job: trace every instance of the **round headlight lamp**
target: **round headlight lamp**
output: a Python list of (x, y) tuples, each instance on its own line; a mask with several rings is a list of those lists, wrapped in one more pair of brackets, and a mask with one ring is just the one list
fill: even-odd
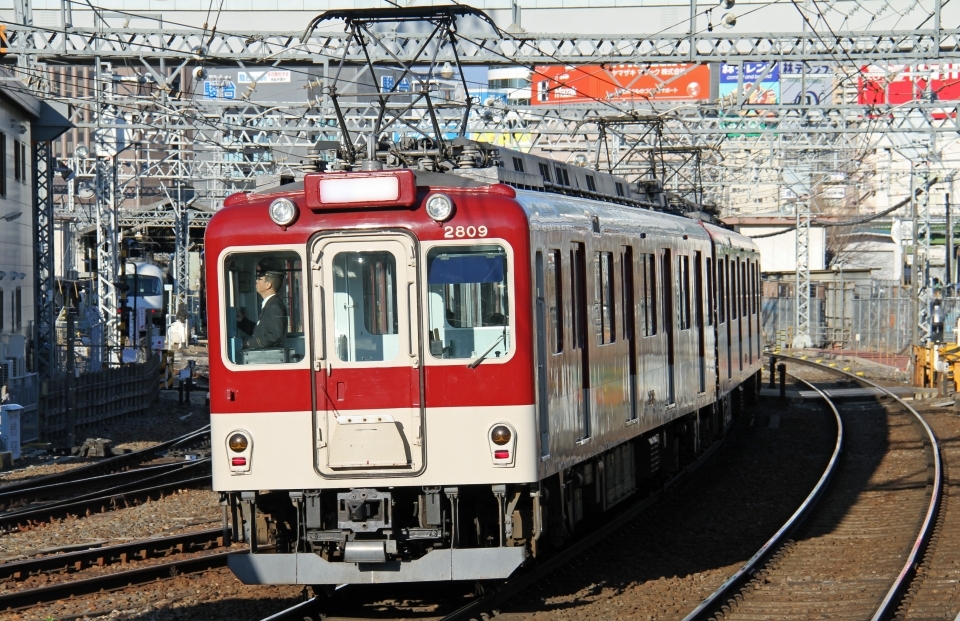
[(510, 440), (512, 435), (510, 429), (504, 425), (498, 425), (491, 430), (491, 439), (496, 445), (501, 446), (507, 444)]
[(238, 453), (245, 451), (249, 445), (249, 439), (243, 434), (239, 433), (235, 433), (229, 438), (228, 445), (231, 450)]
[(278, 198), (271, 202), (269, 209), (269, 215), (272, 221), (279, 226), (286, 226), (292, 223), (296, 218), (298, 214), (298, 209), (295, 203), (288, 199), (284, 198)]
[(453, 210), (453, 202), (449, 197), (443, 194), (433, 194), (427, 198), (426, 205), (427, 214), (434, 220), (438, 222), (443, 222), (451, 217)]

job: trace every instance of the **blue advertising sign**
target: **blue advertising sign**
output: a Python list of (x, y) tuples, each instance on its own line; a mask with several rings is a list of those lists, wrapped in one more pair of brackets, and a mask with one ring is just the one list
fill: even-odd
[[(765, 62), (743, 62), (743, 79), (744, 83), (753, 83), (760, 77), (771, 63), (775, 64), (761, 81), (765, 82), (779, 82), (780, 66), (774, 61), (767, 61)], [(734, 64), (722, 63), (720, 73), (720, 83), (733, 83), (735, 84), (739, 82), (739, 64)]]

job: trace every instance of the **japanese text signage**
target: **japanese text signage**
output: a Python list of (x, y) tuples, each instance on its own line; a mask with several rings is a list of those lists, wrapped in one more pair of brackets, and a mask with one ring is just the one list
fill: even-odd
[(590, 103), (598, 101), (707, 101), (710, 95), (710, 67), (706, 65), (690, 64), (619, 64), (621, 65), (538, 66), (531, 77), (534, 94), (531, 103), (537, 105), (568, 103)]

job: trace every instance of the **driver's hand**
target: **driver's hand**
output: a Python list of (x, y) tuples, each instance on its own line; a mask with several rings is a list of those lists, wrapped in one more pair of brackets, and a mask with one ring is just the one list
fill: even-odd
[(237, 321), (239, 322), (245, 319), (245, 314), (243, 309), (238, 307), (237, 312)]

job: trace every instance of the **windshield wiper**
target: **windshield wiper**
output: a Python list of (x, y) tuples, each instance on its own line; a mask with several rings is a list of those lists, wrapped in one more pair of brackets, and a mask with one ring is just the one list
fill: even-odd
[(500, 342), (505, 339), (506, 335), (506, 329), (494, 342), (489, 348), (478, 357), (474, 361), (467, 365), (467, 368), (474, 369), (481, 364), (481, 363), (489, 354)]

